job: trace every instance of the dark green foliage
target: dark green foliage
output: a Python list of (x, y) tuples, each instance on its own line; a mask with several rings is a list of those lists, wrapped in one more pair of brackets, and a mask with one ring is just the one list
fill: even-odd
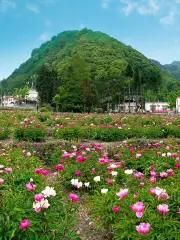
[(21, 140), (28, 141), (41, 141), (45, 138), (46, 134), (45, 130), (42, 128), (31, 127), (27, 128), (19, 127), (15, 129), (14, 134), (15, 139), (19, 140), (20, 142)]
[(0, 140), (2, 140), (8, 138), (8, 133), (9, 133), (8, 129), (0, 129)]
[(94, 32), (88, 29), (84, 29), (80, 31), (69, 31), (63, 32), (54, 37), (49, 41), (41, 45), (41, 47), (32, 51), (31, 58), (14, 71), (8, 79), (3, 81), (0, 87), (3, 93), (8, 92), (15, 88), (21, 88), (28, 82), (32, 82), (36, 77), (36, 87), (39, 94), (41, 104), (47, 103), (56, 105), (56, 110), (80, 112), (85, 111), (92, 111), (99, 108), (107, 110), (107, 105), (112, 107), (116, 104), (123, 101), (124, 97), (128, 93), (130, 84), (130, 91), (135, 94), (146, 94), (147, 90), (151, 90), (156, 96), (161, 96), (168, 91), (176, 89), (178, 81), (164, 72), (160, 70), (159, 66), (155, 66), (152, 62), (143, 55), (134, 49), (103, 33), (99, 32)]
[(41, 105), (49, 103), (50, 105), (52, 102), (52, 100), (55, 95), (57, 91), (58, 85), (59, 87), (59, 82), (57, 78), (57, 73), (47, 64), (45, 64), (41, 66), (38, 77), (36, 81), (36, 88), (38, 93), (39, 99)]

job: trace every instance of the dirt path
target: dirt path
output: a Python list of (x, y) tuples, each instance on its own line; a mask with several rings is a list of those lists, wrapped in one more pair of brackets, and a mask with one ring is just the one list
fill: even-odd
[(98, 230), (96, 227), (94, 221), (93, 223), (90, 217), (90, 210), (84, 203), (80, 203), (78, 211), (78, 214), (79, 222), (76, 227), (78, 235), (80, 236), (81, 240), (112, 240), (112, 234), (109, 232), (105, 230)]

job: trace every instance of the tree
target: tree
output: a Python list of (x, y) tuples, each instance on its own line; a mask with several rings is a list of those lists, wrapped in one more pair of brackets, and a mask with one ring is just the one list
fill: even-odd
[(22, 100), (23, 102), (28, 95), (29, 88), (27, 87), (23, 87), (25, 88), (17, 89), (18, 88), (14, 89), (13, 96), (15, 96), (17, 100), (19, 103), (20, 105), (22, 102)]
[(36, 87), (39, 97), (40, 105), (47, 104), (52, 104), (53, 100), (53, 97), (56, 95), (59, 83), (58, 76), (57, 78), (57, 73), (54, 69), (53, 70), (49, 64), (43, 64), (40, 69), (38, 75), (36, 82)]

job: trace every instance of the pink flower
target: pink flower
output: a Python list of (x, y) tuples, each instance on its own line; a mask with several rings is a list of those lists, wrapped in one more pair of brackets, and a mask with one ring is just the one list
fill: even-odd
[(40, 193), (41, 194), (36, 194), (34, 197), (35, 202), (36, 201), (40, 201), (45, 197), (44, 194)]
[(142, 211), (143, 211), (145, 207), (143, 203), (144, 202), (138, 202), (132, 205), (130, 205), (130, 208), (134, 211), (136, 212), (136, 216), (139, 218), (141, 218), (143, 215)]
[(31, 157), (31, 153), (29, 151), (27, 154), (27, 157)]
[(113, 206), (112, 209), (112, 211), (117, 212), (120, 210), (120, 206)]
[(79, 196), (73, 193), (71, 193), (70, 195), (69, 193), (69, 198), (73, 201), (78, 201), (79, 200)]
[(35, 185), (30, 182), (26, 184), (26, 188), (30, 191), (31, 191), (35, 190), (36, 186), (37, 185)]
[(163, 178), (167, 178), (168, 177), (168, 173), (164, 172), (160, 172), (160, 177)]
[(156, 188), (150, 188), (149, 191), (151, 194), (155, 195), (156, 193)]
[(13, 172), (12, 171), (12, 168), (5, 168), (5, 171), (9, 173)]
[(144, 182), (140, 182), (139, 185), (139, 187), (143, 187), (144, 186)]
[(178, 212), (176, 213), (180, 214), (180, 208), (178, 208)]
[(152, 176), (147, 180), (150, 182), (156, 182), (156, 177)]
[(144, 173), (138, 172), (133, 175), (137, 178), (143, 178), (144, 175), (142, 174)]
[(56, 170), (64, 170), (64, 166), (60, 164), (58, 165), (56, 165)]
[(30, 221), (27, 219), (25, 219), (21, 221), (20, 225), (20, 229), (24, 229), (29, 227), (30, 225)]
[(124, 198), (128, 193), (129, 190), (127, 189), (119, 189), (121, 190), (117, 193), (116, 194), (120, 199)]
[(156, 175), (158, 174), (154, 171), (150, 171), (150, 175), (154, 177), (158, 176)]
[(66, 158), (70, 157), (71, 154), (69, 153), (64, 153), (63, 155), (62, 153), (62, 158)]
[(174, 176), (175, 175), (173, 171), (173, 169), (167, 169), (167, 171), (165, 171), (169, 174), (167, 175)]
[(96, 169), (94, 168), (92, 168), (92, 173), (95, 173), (96, 171)]
[(2, 178), (0, 178), (0, 184), (4, 183), (4, 179)]
[(149, 232), (150, 228), (150, 224), (148, 223), (140, 223), (140, 225), (136, 226), (136, 231), (141, 234), (147, 234)]
[(163, 214), (167, 213), (169, 211), (168, 206), (167, 204), (159, 204), (157, 207), (158, 210)]
[(75, 175), (79, 176), (81, 173), (81, 171), (80, 170), (76, 170), (75, 173)]

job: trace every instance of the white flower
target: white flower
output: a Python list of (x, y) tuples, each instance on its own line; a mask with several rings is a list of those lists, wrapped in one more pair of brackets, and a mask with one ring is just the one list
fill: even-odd
[(90, 152), (90, 148), (86, 148), (86, 151)]
[(56, 190), (55, 192), (54, 188), (48, 186), (45, 188), (46, 189), (41, 192), (46, 196), (44, 197), (55, 196), (56, 196)]
[(166, 157), (166, 153), (162, 153), (162, 157)]
[(106, 194), (108, 191), (108, 189), (103, 188), (102, 190), (101, 188), (101, 193), (104, 194)]
[(113, 176), (117, 176), (118, 172), (114, 171), (112, 171), (111, 174)]
[(113, 164), (111, 164), (110, 167), (114, 169), (115, 168), (117, 168), (117, 165)]
[(167, 157), (171, 157), (172, 154), (169, 152), (167, 153)]
[(96, 178), (95, 176), (93, 180), (96, 182), (99, 182), (100, 180), (100, 176), (96, 176)]
[(83, 184), (87, 187), (89, 187), (90, 183), (88, 182), (86, 182)]
[(132, 174), (133, 174), (133, 170), (132, 169), (128, 169), (124, 171), (124, 173), (129, 175)]
[(30, 178), (30, 182), (33, 182), (33, 178)]
[(33, 207), (36, 212), (42, 211), (40, 210), (43, 208), (47, 209), (50, 205), (47, 199), (42, 199), (41, 201), (37, 201), (33, 203)]
[(82, 187), (83, 183), (81, 181), (80, 183), (78, 179), (72, 179), (71, 182), (72, 185), (78, 188)]

